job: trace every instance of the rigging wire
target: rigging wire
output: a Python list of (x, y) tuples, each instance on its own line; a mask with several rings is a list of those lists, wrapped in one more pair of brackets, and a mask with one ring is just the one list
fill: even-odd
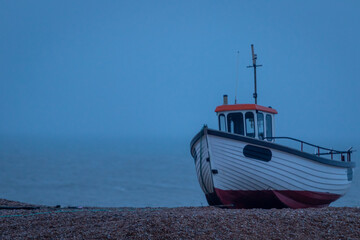
[(236, 80), (235, 95), (235, 104), (237, 104), (237, 94), (238, 90), (239, 74), (239, 51), (237, 51), (237, 55), (236, 66)]

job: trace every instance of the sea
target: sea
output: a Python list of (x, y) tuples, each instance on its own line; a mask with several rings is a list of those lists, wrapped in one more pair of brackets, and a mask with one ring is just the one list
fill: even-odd
[[(171, 207), (194, 206), (207, 206), (206, 200), (199, 186), (194, 165), (194, 161), (190, 154), (190, 139), (135, 139), (126, 139), (106, 137), (37, 137), (1, 136), (0, 141), (0, 198), (28, 203), (52, 206), (75, 207), (91, 206), (104, 207)], [(331, 204), (331, 206), (342, 207), (360, 207), (360, 179), (355, 168), (353, 183), (348, 193), (343, 197)], [(355, 156), (354, 160), (359, 163)]]

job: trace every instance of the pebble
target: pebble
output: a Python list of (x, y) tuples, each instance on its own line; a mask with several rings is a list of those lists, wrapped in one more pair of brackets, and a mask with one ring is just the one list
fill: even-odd
[[(224, 209), (213, 207), (146, 208), (97, 208), (83, 207), (79, 209), (71, 209), (40, 206), (40, 208), (28, 209), (0, 209), (0, 239), (143, 239), (360, 239), (360, 208), (339, 208), (331, 207), (316, 209)], [(0, 206), (29, 206), (31, 205), (0, 199)]]

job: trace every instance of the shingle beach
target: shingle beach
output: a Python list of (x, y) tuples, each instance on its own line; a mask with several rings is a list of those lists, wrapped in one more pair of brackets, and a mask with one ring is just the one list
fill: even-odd
[(146, 208), (99, 208), (95, 207), (77, 208), (66, 208), (38, 206), (0, 199), (0, 239), (360, 239), (360, 208), (332, 207), (317, 209), (300, 209), (296, 210), (288, 209), (225, 209), (213, 207)]

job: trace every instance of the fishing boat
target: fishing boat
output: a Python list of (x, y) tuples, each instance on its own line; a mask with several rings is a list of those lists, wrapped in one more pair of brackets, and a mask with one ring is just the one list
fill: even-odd
[[(251, 44), (252, 55), (254, 74), (255, 91), (253, 95), (256, 104), (228, 104), (228, 95), (223, 95), (223, 104), (215, 108), (218, 120), (218, 130), (208, 128), (206, 124), (195, 136), (191, 142), (191, 154), (194, 160), (197, 175), (200, 186), (206, 197), (208, 204), (233, 208), (295, 208), (324, 207), (343, 196), (348, 190), (352, 182), (355, 163), (351, 161), (352, 148), (342, 151), (321, 147), (292, 137), (276, 137), (274, 128), (275, 116), (277, 112), (274, 108), (257, 105), (256, 76), (256, 68), (260, 66), (256, 64), (257, 57), (254, 53), (254, 48)], [(282, 140), (287, 140), (294, 143), (299, 147), (293, 147), (277, 143)]]

